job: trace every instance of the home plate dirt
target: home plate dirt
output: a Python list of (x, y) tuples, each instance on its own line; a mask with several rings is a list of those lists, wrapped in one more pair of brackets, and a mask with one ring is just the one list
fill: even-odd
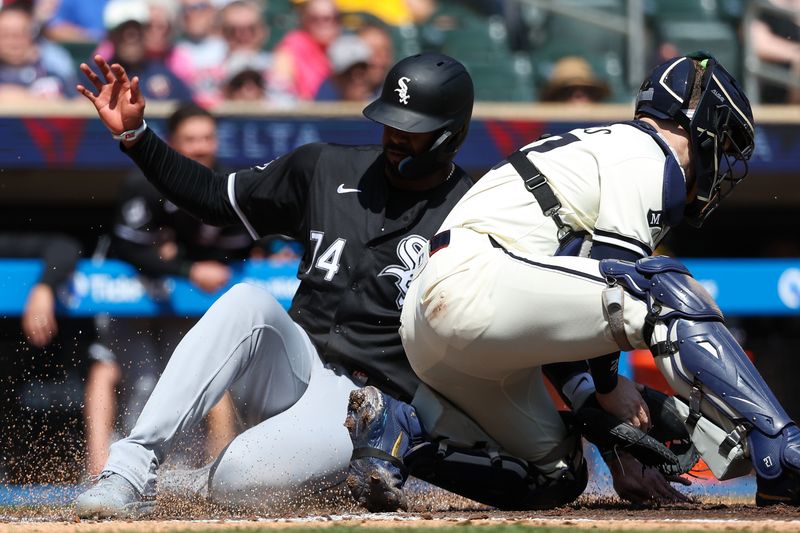
[(752, 498), (729, 498), (714, 496), (704, 496), (689, 504), (649, 507), (633, 506), (605, 496), (584, 496), (572, 505), (547, 511), (503, 512), (494, 510), (438, 490), (418, 490), (410, 498), (410, 512), (372, 514), (364, 513), (344, 498), (333, 501), (297, 504), (283, 509), (260, 513), (241, 513), (200, 502), (159, 500), (157, 513), (151, 519), (134, 521), (110, 521), (78, 520), (70, 506), (50, 506), (10, 507), (0, 510), (0, 531), (57, 533), (74, 531), (159, 532), (182, 530), (221, 530), (240, 531), (258, 528), (328, 527), (338, 525), (388, 527), (443, 527), (469, 524), (480, 525), (511, 525), (562, 526), (566, 528), (630, 530), (634, 529), (716, 531), (756, 530), (761, 531), (800, 531), (800, 508), (780, 506), (759, 509), (752, 504)]

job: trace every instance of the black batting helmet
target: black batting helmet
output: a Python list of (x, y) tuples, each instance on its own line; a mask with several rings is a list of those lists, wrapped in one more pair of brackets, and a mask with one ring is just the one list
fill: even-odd
[[(695, 226), (700, 226), (726, 195), (747, 176), (748, 168), (747, 162), (754, 150), (754, 121), (749, 101), (737, 82), (714, 57), (704, 51), (673, 58), (657, 66), (643, 82), (636, 100), (636, 114), (675, 121), (690, 135), (693, 171), (698, 188), (696, 200), (687, 209), (686, 219)], [(695, 88), (699, 88), (699, 96)]]
[(425, 53), (405, 58), (398, 62), (388, 73), (380, 96), (362, 111), (366, 117), (381, 124), (409, 133), (421, 133), (442, 132), (428, 153), (413, 159), (418, 161), (406, 161), (412, 165), (405, 170), (402, 162), (399, 170), (404, 174), (418, 174), (452, 159), (466, 137), (473, 108), (474, 92), (472, 79), (462, 64), (451, 57), (437, 53)]

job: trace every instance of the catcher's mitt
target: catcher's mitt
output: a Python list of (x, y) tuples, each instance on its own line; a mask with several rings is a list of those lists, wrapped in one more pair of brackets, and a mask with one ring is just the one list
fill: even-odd
[(666, 475), (678, 475), (686, 473), (695, 465), (699, 458), (699, 454), (691, 442), (687, 430), (677, 412), (665, 401), (669, 396), (646, 386), (641, 393), (648, 406), (652, 423), (652, 429), (647, 433), (619, 419), (602, 409), (593, 394), (574, 415), (575, 422), (582, 435), (602, 451), (611, 450), (615, 448), (627, 451), (645, 465), (655, 467)]

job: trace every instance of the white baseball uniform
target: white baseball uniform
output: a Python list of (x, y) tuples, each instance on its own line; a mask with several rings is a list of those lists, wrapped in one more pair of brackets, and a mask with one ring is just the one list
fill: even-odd
[[(504, 162), (495, 167), (473, 186), (446, 218), (439, 232), (449, 231), (449, 244), (433, 250), (411, 284), (402, 313), (401, 338), (412, 366), (421, 379), (464, 410), (510, 453), (537, 463), (562, 442), (567, 433), (543, 384), (540, 367), (548, 363), (592, 358), (619, 350), (608, 327), (601, 302), (601, 292), (606, 286), (595, 260), (575, 257), (553, 257), (559, 246), (555, 221), (546, 216), (511, 164)], [(683, 179), (683, 172), (664, 172), (674, 162), (648, 132), (623, 123), (606, 127), (583, 129), (532, 143), (521, 150), (542, 171), (562, 206), (558, 214), (571, 228), (588, 232), (594, 246), (609, 245), (634, 258), (647, 257), (669, 229), (663, 216), (676, 196), (667, 194), (666, 179)], [(646, 312), (644, 304), (626, 297), (625, 326), (630, 340), (645, 348), (640, 329)]]

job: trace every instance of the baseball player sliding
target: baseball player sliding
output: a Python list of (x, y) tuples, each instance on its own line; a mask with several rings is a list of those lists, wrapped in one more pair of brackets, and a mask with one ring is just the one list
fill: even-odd
[[(413, 368), (423, 381), (465, 412), (507, 451), (530, 462), (556, 484), (575, 461), (562, 446), (569, 434), (543, 386), (540, 368), (547, 363), (595, 358), (591, 366), (599, 405), (636, 427), (648, 429), (650, 413), (631, 383), (617, 377), (616, 360), (619, 349), (650, 348), (660, 369), (682, 401), (674, 402), (695, 445), (719, 478), (734, 477), (755, 468), (758, 478), (757, 504), (766, 505), (781, 501), (800, 505), (797, 476), (800, 471), (800, 433), (729, 332), (714, 301), (678, 261), (665, 257), (648, 257), (669, 228), (685, 220), (698, 227), (745, 176), (754, 145), (753, 118), (748, 100), (731, 75), (710, 55), (700, 53), (673, 58), (652, 70), (637, 96), (635, 121), (573, 131), (529, 144), (489, 171), (456, 205), (432, 240), (407, 295), (401, 318), (401, 338)], [(401, 459), (413, 458), (422, 438), (414, 424), (415, 410), (370, 388), (352, 393), (347, 420), (356, 449), (349, 484), (356, 498), (369, 508), (396, 508), (403, 501)], [(410, 442), (413, 446), (386, 448), (391, 443)]]
[(381, 146), (306, 145), (271, 162), (222, 176), (176, 153), (147, 128), (138, 78), (129, 79), (123, 68), (95, 57), (102, 78), (82, 64), (93, 90), (80, 86), (78, 90), (94, 104), (102, 121), (123, 144), (124, 150), (167, 198), (209, 224), (245, 226), (254, 237), (281, 233), (303, 242), (306, 250), (298, 273), (301, 283), (288, 314), (269, 293), (251, 285), (238, 284), (221, 297), (179, 343), (130, 435), (111, 445), (109, 457), (98, 482), (75, 500), (79, 516), (140, 517), (153, 511), (157, 471), (177, 433), (197, 423), (229, 388), (248, 429), (233, 440), (213, 465), (202, 473), (198, 490), (220, 502), (271, 505), (342, 484), (353, 447), (342, 424), (350, 391), (370, 382), (399, 398), (410, 399), (418, 382), (405, 359), (398, 333), (400, 308), (418, 255), (457, 200), (472, 186), (472, 179), (451, 161), (467, 133), (473, 102), (473, 83), (461, 64), (447, 56), (425, 55), (404, 60), (398, 67), (406, 78), (417, 80), (417, 91), (410, 85), (408, 98), (416, 103), (398, 114), (405, 125), (385, 128)]
[[(304, 242), (306, 251), (298, 272), (301, 283), (288, 315), (269, 293), (250, 285), (237, 285), (220, 298), (178, 345), (130, 435), (111, 446), (109, 458), (97, 483), (75, 499), (78, 516), (139, 517), (153, 512), (157, 471), (177, 433), (197, 423), (228, 389), (248, 429), (234, 439), (215, 462), (184, 480), (192, 491), (222, 503), (268, 506), (298, 499), (343, 485), (353, 448), (343, 423), (350, 392), (372, 384), (395, 399), (410, 400), (420, 384), (406, 360), (398, 332), (400, 313), (412, 276), (427, 242), (473, 182), (452, 160), (467, 134), (473, 101), (472, 81), (461, 63), (440, 54), (423, 54), (401, 60), (387, 76), (380, 99), (366, 108), (363, 114), (385, 126), (381, 146), (306, 145), (271, 162), (222, 176), (174, 152), (146, 127), (137, 78), (129, 79), (123, 68), (95, 57), (100, 76), (84, 65), (80, 66), (93, 88), (78, 87), (132, 159), (168, 199), (207, 222), (222, 225), (243, 224), (254, 237), (279, 232)], [(509, 486), (505, 474), (529, 479), (524, 460), (484, 453), (467, 461), (482, 467), (483, 478), (460, 475), (459, 461), (444, 462), (450, 471), (433, 470), (437, 482), (466, 494), (512, 501), (533, 491), (528, 482)], [(642, 488), (653, 479), (631, 478)]]

